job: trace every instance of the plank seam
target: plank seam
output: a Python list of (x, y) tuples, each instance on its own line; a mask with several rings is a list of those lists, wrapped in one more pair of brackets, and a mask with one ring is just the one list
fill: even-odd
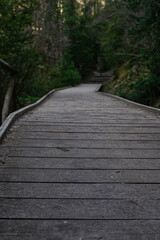
[(160, 221), (160, 218), (134, 218), (132, 219), (133, 218), (127, 219), (129, 218), (124, 218), (118, 219), (120, 218), (115, 219), (114, 217), (113, 219), (111, 218), (106, 219), (108, 218), (62, 218), (64, 217), (60, 218), (16, 218), (12, 217), (8, 218), (7, 217), (5, 218), (0, 218), (0, 220), (11, 220), (9, 221), (15, 220), (28, 221), (26, 220), (35, 221), (33, 220), (40, 221), (44, 220), (49, 221)]
[(0, 181), (0, 183), (26, 183), (26, 184), (28, 183), (32, 183), (37, 184), (35, 183), (42, 184), (64, 184), (62, 185), (67, 184), (78, 184), (76, 185), (80, 184), (83, 185), (87, 184), (94, 185), (96, 184), (101, 185), (106, 185), (111, 184), (116, 185), (120, 184), (127, 185), (159, 185), (160, 183), (160, 182), (49, 182), (45, 181), (47, 182), (39, 181), (35, 182), (31, 181), (17, 181), (11, 180), (13, 181)]

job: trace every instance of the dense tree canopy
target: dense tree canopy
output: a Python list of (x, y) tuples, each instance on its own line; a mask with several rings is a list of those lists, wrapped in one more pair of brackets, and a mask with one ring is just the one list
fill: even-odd
[[(36, 99), (52, 88), (62, 86), (79, 83), (81, 78), (97, 68), (101, 71), (113, 70), (114, 72), (112, 83), (106, 88), (110, 91), (125, 97), (141, 102), (154, 105), (159, 96), (160, 90), (160, 3), (156, 0), (66, 0), (0, 0), (0, 58), (6, 61), (19, 71), (14, 90), (14, 103), (12, 107), (15, 108)], [(0, 85), (1, 99), (0, 108), (2, 108), (2, 103), (10, 75), (1, 68), (1, 78)], [(116, 82), (118, 78), (118, 85)]]

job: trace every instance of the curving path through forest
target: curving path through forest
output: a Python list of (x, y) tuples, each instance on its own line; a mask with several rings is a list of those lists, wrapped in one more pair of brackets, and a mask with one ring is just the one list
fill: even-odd
[(160, 240), (160, 115), (151, 112), (115, 98), (103, 94), (96, 91), (100, 86), (99, 84), (83, 84), (79, 86), (59, 91), (50, 96), (47, 100), (38, 107), (24, 115), (15, 122), (2, 143), (0, 149), (0, 239), (5, 240), (134, 240)]

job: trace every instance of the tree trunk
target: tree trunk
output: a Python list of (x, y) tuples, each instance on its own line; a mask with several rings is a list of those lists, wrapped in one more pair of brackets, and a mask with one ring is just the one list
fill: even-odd
[(9, 83), (8, 89), (6, 94), (5, 97), (5, 98), (2, 110), (2, 123), (3, 123), (9, 114), (10, 107), (12, 99), (13, 92), (14, 86), (14, 78), (12, 77)]

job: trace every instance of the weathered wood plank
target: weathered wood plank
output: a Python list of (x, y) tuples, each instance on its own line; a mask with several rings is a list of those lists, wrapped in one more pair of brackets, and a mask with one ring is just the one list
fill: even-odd
[(130, 125), (137, 126), (135, 125), (142, 126), (143, 123), (143, 126), (150, 126), (155, 127), (153, 126), (159, 127), (160, 125), (160, 121), (156, 119), (137, 119), (136, 122), (132, 119), (128, 120), (124, 119), (123, 120), (117, 119), (110, 119), (103, 122), (93, 122), (91, 121), (87, 122), (75, 121), (71, 122), (59, 121), (54, 121), (54, 115), (55, 114), (51, 115), (51, 121), (41, 121), (40, 119), (34, 120), (26, 119), (28, 120), (22, 119), (18, 119), (20, 120), (16, 123), (19, 125), (25, 125), (23, 126), (33, 125), (37, 125), (44, 126), (42, 125), (49, 126), (56, 125), (64, 126), (62, 125), (69, 126), (101, 126), (106, 125), (104, 126), (112, 125), (110, 126), (117, 125), (126, 125), (124, 124)]
[(30, 148), (34, 147), (37, 148), (41, 148), (43, 145), (43, 148), (55, 148), (59, 147), (76, 148), (84, 148), (82, 149), (89, 148), (97, 148), (101, 149), (106, 148), (104, 149), (113, 148), (111, 149), (119, 148), (117, 149), (126, 148), (130, 148), (143, 149), (141, 148), (148, 149), (159, 149), (160, 147), (160, 140), (158, 141), (149, 141), (151, 140), (145, 141), (136, 141), (130, 140), (132, 141), (114, 140), (115, 141), (109, 140), (97, 140), (93, 139), (87, 140), (81, 140), (77, 139), (76, 141), (74, 140), (68, 139), (67, 141), (62, 139), (58, 140), (52, 140), (48, 139), (47, 141), (42, 139), (36, 140), (37, 139), (32, 139), (32, 141), (31, 141), (27, 139), (23, 139), (19, 138), (21, 139), (11, 139), (6, 142), (4, 146), (7, 147), (19, 147)]
[[(103, 108), (103, 112), (102, 109), (101, 110), (100, 106), (97, 106), (91, 110), (89, 106), (84, 109), (76, 109), (78, 108), (72, 109), (70, 107), (69, 111), (66, 109), (63, 110), (60, 105), (59, 107), (57, 110), (55, 106), (52, 107), (46, 106), (46, 110), (37, 111), (37, 113), (39, 117), (49, 117), (54, 115), (56, 117), (61, 117), (63, 114), (63, 117), (67, 117), (67, 118), (72, 116), (72, 117), (74, 116), (78, 118), (81, 114), (83, 115), (86, 113), (89, 117), (89, 115), (95, 117), (106, 117), (106, 115), (110, 115), (114, 116), (118, 114), (118, 115), (122, 115), (125, 117), (126, 115), (133, 116), (144, 116), (144, 115), (141, 110), (125, 108), (122, 109), (116, 108), (111, 109), (106, 106), (106, 109)], [(34, 117), (35, 115), (33, 112), (32, 116)]]
[(143, 220), (147, 219), (154, 220), (160, 220), (160, 200), (140, 200), (142, 199), (134, 200), (113, 200), (94, 200), (90, 199), (84, 200), (76, 199), (1, 199), (1, 207), (0, 205), (1, 218), (6, 219), (54, 219), (66, 219), (70, 220), (75, 219), (107, 219), (111, 220), (116, 219), (132, 219)]
[(68, 182), (69, 183), (125, 183), (160, 183), (160, 170), (84, 170), (65, 170), (60, 169), (56, 170), (52, 169), (20, 169), (4, 168), (0, 170), (0, 181), (19, 182), (51, 182), (60, 183), (60, 182), (64, 183)]
[(1, 231), (0, 232), (0, 238), (4, 240), (42, 240), (46, 239), (65, 240), (84, 240), (82, 239), (89, 240), (136, 240), (134, 239), (141, 240), (151, 240), (160, 239), (160, 220), (141, 220), (137, 221), (133, 220), (127, 221), (129, 220), (99, 220), (101, 221), (95, 220), (47, 220), (0, 220)]
[(81, 86), (58, 92), (36, 109), (21, 117), (11, 129), (0, 150), (0, 161), (1, 165), (0, 172), (0, 239), (7, 240), (42, 240), (46, 239), (65, 240), (92, 240), (106, 239), (111, 240), (158, 240), (160, 236), (160, 150), (159, 146), (160, 140), (160, 118), (156, 114), (137, 108), (119, 100), (104, 96), (94, 92), (98, 85), (81, 85)]
[(141, 126), (137, 127), (131, 126), (127, 126), (127, 124), (124, 126), (108, 126), (103, 126), (101, 127), (97, 126), (93, 127), (89, 126), (87, 127), (79, 126), (75, 127), (69, 126), (62, 126), (64, 127), (58, 126), (20, 126), (18, 130), (20, 131), (18, 132), (56, 132), (68, 132), (75, 133), (73, 132), (80, 133), (86, 132), (93, 133), (121, 133), (122, 131), (123, 135), (125, 133), (137, 133), (141, 132), (142, 134), (145, 133), (149, 134), (150, 133), (160, 133), (160, 127), (147, 127)]
[(45, 113), (41, 112), (36, 112), (28, 117), (25, 118), (25, 120), (32, 121), (38, 120), (39, 121), (48, 120), (50, 123), (51, 119), (53, 122), (60, 120), (58, 121), (63, 121), (69, 122), (66, 120), (72, 120), (77, 122), (81, 122), (82, 119), (84, 122), (90, 122), (94, 123), (99, 122), (99, 123), (103, 122), (112, 120), (116, 120), (118, 116), (119, 121), (120, 120), (131, 121), (131, 120), (134, 121), (135, 119), (142, 120), (153, 120), (154, 118), (154, 116), (146, 116), (140, 112), (134, 113), (135, 112), (129, 113), (127, 113), (123, 112), (119, 113), (116, 111), (113, 113), (105, 112), (107, 113), (100, 112), (102, 113), (96, 114), (97, 110), (98, 112), (98, 107), (97, 107), (94, 112), (90, 112), (89, 109), (83, 112), (79, 112), (74, 109), (70, 110), (72, 111), (64, 112), (66, 111), (61, 108), (61, 112), (60, 110), (57, 114), (54, 110), (54, 107), (53, 110), (50, 110), (50, 109), (46, 112)]
[(19, 157), (21, 158), (13, 157), (6, 157), (5, 159), (0, 157), (0, 161), (1, 167), (6, 168), (10, 167), (13, 168), (36, 168), (36, 169), (40, 168), (61, 169), (103, 169), (101, 170), (108, 169), (120, 169), (118, 170), (125, 169), (156, 169), (154, 170), (160, 169), (160, 159), (140, 159), (128, 158), (124, 159), (118, 158), (114, 159), (114, 158), (70, 158), (45, 158), (47, 157), (41, 158), (31, 158)]
[(97, 199), (101, 198), (110, 199), (150, 199), (160, 199), (160, 184), (107, 184), (109, 185), (103, 184), (71, 184), (43, 183), (0, 183), (0, 198), (32, 198), (36, 199), (43, 198), (50, 198), (54, 199), (59, 198), (81, 199), (85, 198), (86, 199), (90, 198)]
[[(90, 122), (94, 123), (98, 122), (100, 123), (109, 120), (116, 119), (114, 116), (109, 114), (106, 118), (106, 116), (102, 117), (103, 116), (96, 117), (84, 115), (78, 115), (80, 116), (75, 115), (75, 118), (71, 113), (71, 116), (65, 116), (62, 114), (60, 114), (60, 115), (56, 117), (55, 115), (54, 120), (50, 120), (52, 119), (48, 116), (44, 117), (46, 116), (30, 116), (29, 120), (33, 121), (38, 120), (42, 121), (55, 122), (59, 122), (57, 121), (63, 122), (61, 121), (68, 122), (72, 122), (76, 121), (85, 122)], [(125, 117), (123, 114), (117, 117), (119, 118), (117, 119), (121, 120), (128, 120), (137, 121), (135, 120), (139, 119), (143, 120), (144, 119), (143, 115), (141, 116), (140, 117), (138, 113), (137, 116), (137, 117), (134, 115), (129, 115), (128, 117), (127, 113)], [(154, 118), (150, 117), (152, 118), (148, 118), (149, 120), (153, 120)], [(27, 117), (26, 121), (28, 119)]]
[[(87, 157), (99, 157), (103, 158), (108, 157), (112, 158), (116, 157), (123, 158), (160, 158), (160, 149), (132, 149), (128, 148), (128, 149), (81, 149), (62, 148), (64, 147), (56, 148), (21, 148), (16, 147), (9, 149), (8, 156), (17, 157), (26, 157), (24, 156), (31, 157)], [(6, 149), (1, 149), (0, 152), (0, 156), (2, 155), (3, 157), (4, 151)]]
[[(64, 133), (38, 132), (32, 133), (34, 132), (17, 132), (16, 135), (17, 138), (22, 138), (33, 139), (31, 138), (38, 139), (66, 139), (64, 140), (73, 139), (92, 139), (111, 140), (152, 140), (160, 140), (160, 135), (159, 133), (151, 134), (142, 134), (139, 132), (130, 134), (124, 133), (82, 133)], [(12, 137), (15, 138), (15, 133), (13, 133)]]

